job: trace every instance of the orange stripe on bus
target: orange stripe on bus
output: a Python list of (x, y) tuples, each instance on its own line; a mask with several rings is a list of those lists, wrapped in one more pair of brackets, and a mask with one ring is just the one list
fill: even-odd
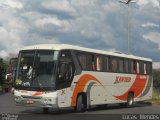
[(120, 100), (126, 101), (128, 97), (128, 93), (131, 91), (135, 92), (134, 93), (134, 96), (135, 98), (141, 94), (144, 89), (147, 82), (147, 76), (145, 75), (142, 79), (141, 76), (143, 75), (137, 75), (135, 82), (133, 84), (130, 88), (131, 89), (126, 90), (128, 91), (123, 94), (119, 96), (113, 96)]
[(71, 104), (72, 107), (76, 106), (76, 101), (78, 93), (83, 92), (86, 84), (90, 81), (93, 80), (91, 81), (96, 81), (97, 82), (101, 85), (104, 86), (100, 83), (101, 82), (97, 80), (94, 76), (88, 74), (84, 74), (86, 75), (81, 76), (79, 80), (78, 81), (78, 82), (75, 87), (74, 90), (72, 97)]
[(31, 95), (33, 96), (39, 96), (43, 94), (43, 92), (35, 92), (35, 93)]

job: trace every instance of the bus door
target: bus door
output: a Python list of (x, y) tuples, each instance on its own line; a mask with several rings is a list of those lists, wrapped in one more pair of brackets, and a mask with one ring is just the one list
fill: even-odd
[(73, 79), (75, 70), (75, 68), (72, 57), (71, 58), (71, 54), (69, 50), (62, 50), (60, 53), (58, 67), (58, 77), (57, 81), (58, 93), (58, 103), (59, 107), (65, 107), (69, 105), (70, 103), (70, 89), (71, 83)]

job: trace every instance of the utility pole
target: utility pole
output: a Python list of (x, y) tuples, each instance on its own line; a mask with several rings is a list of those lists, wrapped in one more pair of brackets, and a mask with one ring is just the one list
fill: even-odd
[(130, 38), (131, 40), (130, 35), (131, 28), (130, 15), (130, 8), (129, 4), (131, 3), (135, 3), (137, 1), (132, 0), (128, 0), (124, 1), (120, 0), (119, 2), (120, 2), (128, 6), (128, 16), (127, 14), (128, 22), (128, 31), (127, 29), (128, 33), (128, 54), (131, 54), (131, 48), (130, 45), (131, 47), (130, 40), (131, 42)]

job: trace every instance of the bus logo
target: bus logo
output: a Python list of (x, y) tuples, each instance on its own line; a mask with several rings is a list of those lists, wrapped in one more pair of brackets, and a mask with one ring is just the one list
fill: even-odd
[(131, 77), (127, 77), (117, 76), (115, 81), (114, 84), (123, 83), (127, 83), (131, 82)]

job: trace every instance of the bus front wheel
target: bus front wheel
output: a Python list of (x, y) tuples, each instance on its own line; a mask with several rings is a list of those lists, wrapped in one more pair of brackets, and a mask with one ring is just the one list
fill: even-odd
[(84, 112), (85, 110), (83, 99), (83, 96), (81, 95), (80, 94), (77, 98), (76, 106), (75, 110), (77, 111), (75, 112)]

